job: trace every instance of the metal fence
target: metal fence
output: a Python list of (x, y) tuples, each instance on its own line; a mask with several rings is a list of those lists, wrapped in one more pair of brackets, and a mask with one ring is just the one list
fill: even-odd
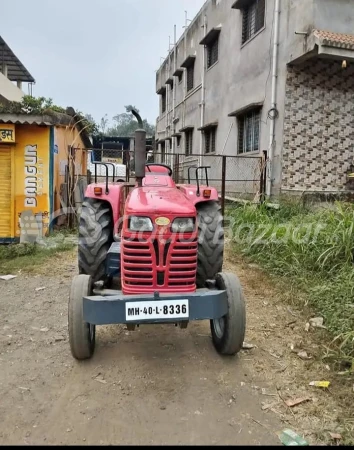
[[(218, 190), (223, 209), (226, 201), (231, 200), (255, 200), (262, 201), (265, 193), (266, 154), (259, 156), (244, 156), (218, 155), (186, 156), (180, 153), (153, 152), (147, 151), (146, 161), (167, 164), (173, 171), (174, 182), (181, 184), (188, 183), (188, 168), (203, 166), (208, 166), (208, 179), (209, 185), (214, 187)], [(128, 150), (106, 149), (85, 149), (76, 151), (72, 155), (68, 154), (67, 164), (61, 169), (60, 178), (60, 199), (61, 207), (78, 208), (82, 202), (87, 184), (94, 182), (104, 183), (108, 174), (109, 181), (117, 181), (134, 182), (134, 153)], [(201, 170), (198, 174), (201, 185), (206, 183), (205, 171)], [(196, 170), (190, 170), (190, 180), (192, 184), (196, 183)], [(84, 172), (84, 158), (87, 158), (86, 165), (88, 172)], [(104, 165), (95, 163), (104, 163)]]
[[(151, 162), (164, 162), (173, 169), (175, 182), (182, 184), (188, 182), (188, 169), (194, 166), (208, 166), (208, 178), (209, 184), (218, 190), (223, 206), (226, 200), (255, 200), (262, 201), (265, 195), (266, 171), (266, 165), (267, 155), (265, 151), (263, 155), (256, 155), (249, 156), (215, 155), (191, 156), (187, 157), (183, 154), (161, 153), (154, 153)], [(192, 184), (196, 182), (196, 170), (190, 170), (191, 180)], [(199, 171), (199, 178), (202, 182), (206, 182), (204, 171)]]

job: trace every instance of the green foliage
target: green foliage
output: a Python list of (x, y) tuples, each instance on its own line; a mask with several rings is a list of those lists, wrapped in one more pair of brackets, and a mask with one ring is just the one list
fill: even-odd
[[(229, 217), (231, 221), (233, 242), (237, 249), (272, 273), (286, 281), (289, 287), (296, 287), (304, 293), (308, 301), (320, 315), (324, 317), (327, 328), (336, 336), (353, 336), (354, 324), (354, 271), (353, 260), (354, 238), (354, 208), (353, 204), (336, 203), (330, 207), (313, 211), (304, 207), (300, 202), (280, 205), (279, 211), (266, 204), (259, 207), (250, 205), (229, 209)], [(346, 350), (354, 355), (353, 339), (346, 339)]]
[[(113, 126), (108, 128), (106, 134), (109, 136), (116, 136), (127, 137), (132, 136), (139, 127), (138, 123), (135, 117), (131, 114), (130, 110), (135, 109), (138, 113), (139, 111), (137, 108), (131, 105), (125, 106), (127, 112), (119, 114), (113, 117)], [(148, 123), (147, 119), (143, 119), (143, 124), (144, 128), (148, 136), (152, 137), (155, 133), (155, 129), (153, 125)], [(101, 122), (107, 126), (107, 122), (102, 122), (107, 119), (102, 119)]]
[[(66, 114), (66, 109), (54, 104), (52, 98), (38, 97), (33, 97), (29, 95), (25, 95), (20, 102), (9, 102), (5, 104), (0, 103), (0, 113), (19, 114), (29, 114), (38, 115), (54, 113), (61, 113)], [(88, 134), (94, 134), (98, 132), (98, 127), (91, 115), (85, 115), (79, 111), (75, 111), (77, 117), (81, 122), (82, 126), (85, 127)]]
[(0, 260), (7, 260), (28, 255), (34, 255), (37, 250), (36, 246), (33, 244), (13, 244), (9, 245), (4, 245), (0, 246)]
[(0, 273), (5, 274), (11, 273), (13, 274), (20, 269), (29, 272), (33, 271), (35, 267), (46, 263), (51, 256), (71, 250), (76, 247), (74, 241), (67, 238), (71, 235), (66, 236), (62, 233), (55, 233), (52, 237), (47, 239), (49, 245), (46, 246), (37, 244), (22, 244), (0, 245)]

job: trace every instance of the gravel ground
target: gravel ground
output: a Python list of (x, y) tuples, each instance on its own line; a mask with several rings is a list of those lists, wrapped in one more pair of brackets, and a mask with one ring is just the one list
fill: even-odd
[[(301, 312), (288, 307), (256, 267), (228, 259), (224, 269), (239, 274), (246, 297), (248, 318), (247, 341), (254, 347), (233, 358), (223, 358), (217, 355), (211, 343), (209, 323), (192, 323), (186, 331), (170, 326), (145, 326), (132, 333), (121, 326), (98, 327), (96, 353), (90, 361), (79, 363), (71, 357), (67, 332), (67, 301), (72, 276), (76, 273), (75, 253), (66, 253), (54, 258), (51, 264), (39, 267), (35, 276), (20, 272), (12, 281), (0, 281), (0, 443), (4, 445), (39, 444), (88, 444), (162, 444), (281, 445), (277, 433), (288, 427), (305, 436), (311, 444), (328, 442), (330, 432), (340, 432), (338, 421), (342, 406), (332, 391), (309, 386), (309, 382), (318, 379), (331, 379), (331, 373), (318, 356), (321, 350), (316, 330), (305, 331), (306, 316)], [(286, 406), (287, 400), (308, 399), (293, 407)], [(305, 351), (309, 359), (302, 360), (297, 354)]]

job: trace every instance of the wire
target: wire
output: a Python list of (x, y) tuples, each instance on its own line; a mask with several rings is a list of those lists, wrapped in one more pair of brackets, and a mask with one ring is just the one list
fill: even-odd
[(277, 108), (273, 107), (274, 108), (271, 108), (268, 112), (267, 116), (270, 120), (274, 120), (279, 117), (279, 112)]

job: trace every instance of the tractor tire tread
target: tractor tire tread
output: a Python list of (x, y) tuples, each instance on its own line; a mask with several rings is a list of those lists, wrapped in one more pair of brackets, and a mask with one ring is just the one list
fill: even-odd
[(197, 288), (204, 288), (206, 281), (210, 279), (215, 279), (216, 274), (221, 272), (223, 264), (224, 248), (224, 233), (222, 224), (223, 218), (221, 212), (221, 205), (216, 201), (209, 201), (211, 202), (202, 203), (197, 206), (198, 220), (198, 251), (197, 274)]
[(79, 239), (78, 252), (79, 274), (91, 275), (94, 283), (105, 278), (105, 262), (108, 250), (113, 242), (113, 224), (110, 206), (106, 203), (95, 199), (86, 198), (83, 203), (80, 217), (79, 228)]

